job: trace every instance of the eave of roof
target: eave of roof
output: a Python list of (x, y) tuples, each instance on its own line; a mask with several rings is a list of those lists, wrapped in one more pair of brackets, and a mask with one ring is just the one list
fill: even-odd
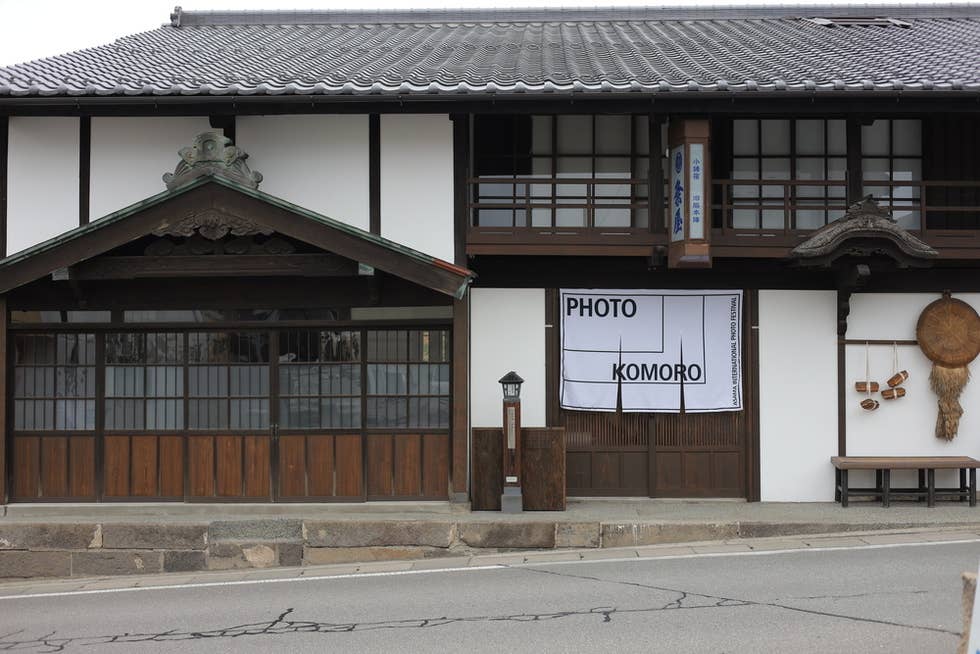
[[(169, 26), (123, 38), (110, 45), (0, 69), (0, 104), (10, 104), (17, 98), (174, 98), (177, 102), (214, 98), (271, 97), (450, 100), (502, 97), (668, 97), (694, 93), (705, 96), (868, 94), (980, 94), (980, 5), (907, 5), (754, 7), (371, 11), (349, 12), (175, 12)], [(912, 27), (823, 27), (802, 18), (888, 16), (912, 22)]]

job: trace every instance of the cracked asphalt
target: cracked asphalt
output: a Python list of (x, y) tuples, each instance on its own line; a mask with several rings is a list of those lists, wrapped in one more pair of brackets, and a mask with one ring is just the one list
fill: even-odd
[(977, 568), (980, 542), (912, 544), (809, 551), (790, 550), (664, 558), (529, 564), (315, 578), (277, 579), (275, 583), (249, 582), (246, 574), (234, 583), (74, 594), (17, 597), (0, 601), (0, 652), (434, 652), (454, 650), (470, 652), (872, 652), (953, 652), (960, 636), (960, 572)]

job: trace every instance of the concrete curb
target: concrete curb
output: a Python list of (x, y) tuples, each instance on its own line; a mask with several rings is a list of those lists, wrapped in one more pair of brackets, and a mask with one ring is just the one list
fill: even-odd
[(523, 559), (517, 551), (562, 552), (616, 548), (641, 548), (667, 545), (830, 534), (878, 533), (915, 530), (980, 529), (980, 521), (938, 525), (931, 523), (879, 523), (726, 521), (722, 522), (606, 522), (455, 520), (314, 520), (262, 518), (250, 521), (103, 523), (0, 523), (0, 579), (132, 575), (161, 572), (185, 572), (302, 566), (383, 561), (413, 561), (451, 557), (498, 554), (507, 559)]

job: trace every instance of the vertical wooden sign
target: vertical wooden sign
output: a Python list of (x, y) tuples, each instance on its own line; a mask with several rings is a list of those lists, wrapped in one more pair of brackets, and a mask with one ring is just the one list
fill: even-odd
[(680, 119), (671, 122), (668, 137), (669, 146), (670, 186), (669, 218), (670, 242), (668, 250), (668, 267), (673, 268), (706, 268), (712, 265), (710, 242), (710, 209), (709, 122), (704, 119)]

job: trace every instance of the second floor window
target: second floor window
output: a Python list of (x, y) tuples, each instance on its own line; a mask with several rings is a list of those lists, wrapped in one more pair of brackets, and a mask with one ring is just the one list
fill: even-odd
[(474, 123), (473, 167), (475, 176), (473, 225), (485, 227), (622, 228), (648, 226), (649, 120), (647, 116), (611, 115), (521, 116), (477, 116)]
[(792, 216), (795, 229), (815, 230), (843, 215), (843, 208), (829, 210), (827, 206), (844, 206), (846, 195), (846, 127), (843, 119), (734, 119), (732, 123), (732, 184), (730, 196), (733, 226), (738, 229), (782, 229), (786, 220)]

